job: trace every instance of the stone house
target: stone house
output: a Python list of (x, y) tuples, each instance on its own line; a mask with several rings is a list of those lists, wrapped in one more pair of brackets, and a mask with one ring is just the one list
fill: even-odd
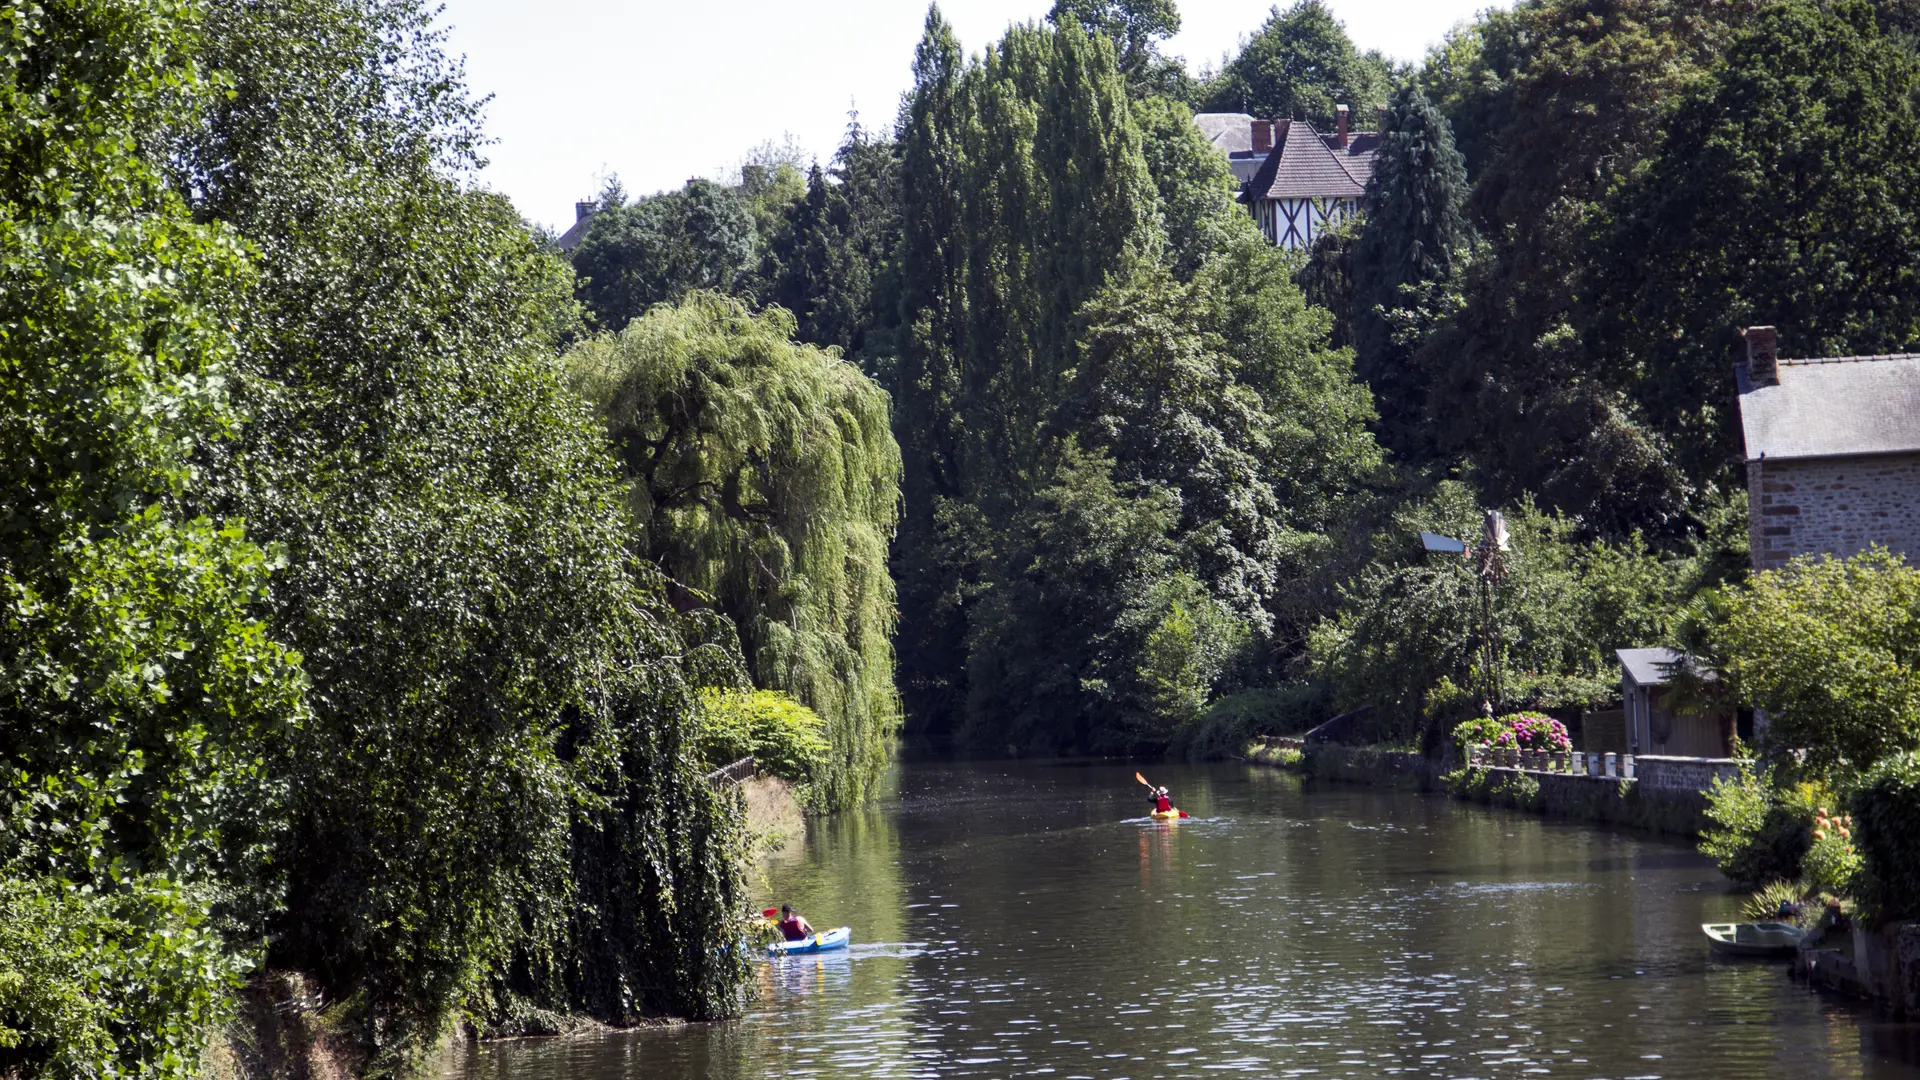
[(1745, 332), (1747, 360), (1735, 368), (1747, 468), (1752, 566), (1756, 570), (1776, 568), (1798, 554), (1850, 556), (1879, 543), (1913, 563), (1920, 554), (1920, 354), (1903, 354), (1792, 360), (1779, 359), (1774, 327), (1753, 327)]

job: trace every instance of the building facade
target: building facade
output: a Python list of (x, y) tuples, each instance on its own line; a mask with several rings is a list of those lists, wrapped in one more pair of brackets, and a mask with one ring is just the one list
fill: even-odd
[(1797, 555), (1849, 556), (1881, 544), (1913, 564), (1920, 555), (1920, 355), (1906, 354), (1779, 360), (1774, 327), (1755, 327), (1746, 331), (1748, 359), (1736, 368), (1749, 494), (1751, 562), (1755, 570), (1775, 569)]
[(1357, 214), (1380, 140), (1378, 132), (1350, 132), (1348, 107), (1338, 106), (1336, 131), (1323, 135), (1305, 120), (1261, 120), (1242, 113), (1198, 114), (1194, 120), (1213, 145), (1225, 155), (1241, 187), (1239, 199), (1272, 244), (1291, 249), (1305, 249), (1324, 231)]

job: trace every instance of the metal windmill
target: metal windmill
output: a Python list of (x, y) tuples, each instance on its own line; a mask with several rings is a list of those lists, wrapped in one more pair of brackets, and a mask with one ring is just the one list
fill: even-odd
[(1501, 644), (1498, 624), (1494, 617), (1494, 597), (1507, 569), (1505, 556), (1510, 547), (1510, 534), (1500, 511), (1488, 511), (1484, 518), (1481, 542), (1475, 547), (1453, 538), (1425, 532), (1420, 533), (1423, 547), (1428, 551), (1458, 553), (1465, 558), (1476, 561), (1480, 600), (1479, 660), (1482, 674), (1483, 712), (1491, 717), (1495, 703), (1503, 700), (1504, 690), (1501, 679)]

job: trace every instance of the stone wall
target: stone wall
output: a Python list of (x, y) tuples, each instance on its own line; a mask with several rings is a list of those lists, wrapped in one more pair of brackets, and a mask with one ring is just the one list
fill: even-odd
[(1879, 542), (1912, 562), (1920, 553), (1920, 454), (1909, 453), (1859, 457), (1752, 461), (1748, 463), (1751, 556), (1754, 569), (1773, 569), (1799, 554), (1853, 555)]
[[(1551, 817), (1628, 826), (1666, 834), (1696, 837), (1707, 825), (1705, 792), (1680, 783), (1686, 777), (1699, 778), (1716, 759), (1657, 758), (1635, 757), (1636, 773), (1641, 762), (1655, 761), (1654, 770), (1665, 786), (1655, 787), (1633, 779), (1506, 768), (1486, 769), (1494, 784), (1506, 777), (1525, 776), (1539, 786), (1538, 798), (1524, 809)], [(1444, 777), (1456, 767), (1450, 757), (1432, 760), (1416, 753), (1322, 744), (1306, 746), (1303, 771), (1312, 778), (1420, 791), (1444, 791)]]
[(1717, 778), (1733, 779), (1739, 773), (1739, 763), (1735, 759), (1644, 755), (1634, 757), (1636, 781), (1645, 789), (1671, 791), (1706, 792)]

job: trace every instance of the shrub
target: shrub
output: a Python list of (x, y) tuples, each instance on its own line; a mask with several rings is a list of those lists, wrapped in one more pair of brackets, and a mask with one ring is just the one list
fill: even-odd
[(1750, 921), (1770, 921), (1778, 919), (1782, 904), (1798, 903), (1807, 892), (1800, 882), (1783, 879), (1776, 879), (1757, 889), (1743, 907), (1743, 916)]
[(830, 749), (822, 717), (785, 694), (775, 691), (706, 690), (700, 696), (702, 707), (695, 740), (698, 751), (709, 767), (717, 768), (751, 755), (761, 771), (804, 784), (816, 778), (827, 763)]
[(64, 882), (42, 879), (0, 881), (0, 1072), (13, 1077), (123, 1077), (150, 1080), (190, 1080), (201, 1073), (201, 1053), (244, 963), (227, 955), (205, 925), (208, 900), (161, 879), (139, 878), (123, 891), (108, 895), (80, 892)]
[(1538, 781), (1523, 773), (1513, 773), (1494, 785), (1489, 793), (1492, 802), (1521, 810), (1533, 810), (1539, 807), (1541, 799), (1541, 790)]
[(1444, 787), (1454, 797), (1466, 800), (1481, 802), (1487, 801), (1492, 774), (1489, 769), (1482, 767), (1462, 767), (1444, 775), (1441, 780)]
[(1884, 918), (1906, 918), (1920, 914), (1920, 754), (1910, 751), (1884, 759), (1870, 770), (1851, 801), (1852, 815), (1858, 826), (1856, 835), (1861, 861), (1867, 874), (1863, 898), (1875, 903)]
[(1215, 759), (1230, 756), (1242, 750), (1250, 740), (1263, 735), (1289, 735), (1306, 731), (1327, 717), (1327, 701), (1322, 687), (1296, 683), (1288, 686), (1245, 690), (1216, 699), (1194, 719), (1181, 725), (1175, 733), (1172, 750), (1191, 759)]
[(1818, 785), (1802, 784), (1785, 788), (1777, 787), (1772, 769), (1756, 775), (1750, 763), (1743, 762), (1739, 774), (1733, 779), (1717, 778), (1707, 793), (1707, 817), (1716, 825), (1703, 832), (1699, 850), (1717, 862), (1722, 872), (1742, 888), (1752, 888), (1775, 878), (1798, 878), (1802, 872), (1802, 863), (1813, 842), (1812, 833), (1817, 809), (1829, 793)]
[(1850, 897), (1857, 894), (1862, 860), (1848, 837), (1846, 828), (1836, 823), (1831, 828), (1814, 830), (1814, 840), (1802, 861), (1803, 876), (1809, 892), (1826, 893)]
[(1572, 750), (1572, 744), (1564, 725), (1559, 721), (1542, 713), (1523, 712), (1501, 716), (1497, 722), (1505, 728), (1494, 740), (1496, 745), (1528, 750), (1567, 752)]
[(1451, 732), (1460, 760), (1466, 761), (1469, 747), (1473, 745), (1492, 745), (1509, 729), (1502, 720), (1489, 717), (1475, 717), (1457, 725)]

